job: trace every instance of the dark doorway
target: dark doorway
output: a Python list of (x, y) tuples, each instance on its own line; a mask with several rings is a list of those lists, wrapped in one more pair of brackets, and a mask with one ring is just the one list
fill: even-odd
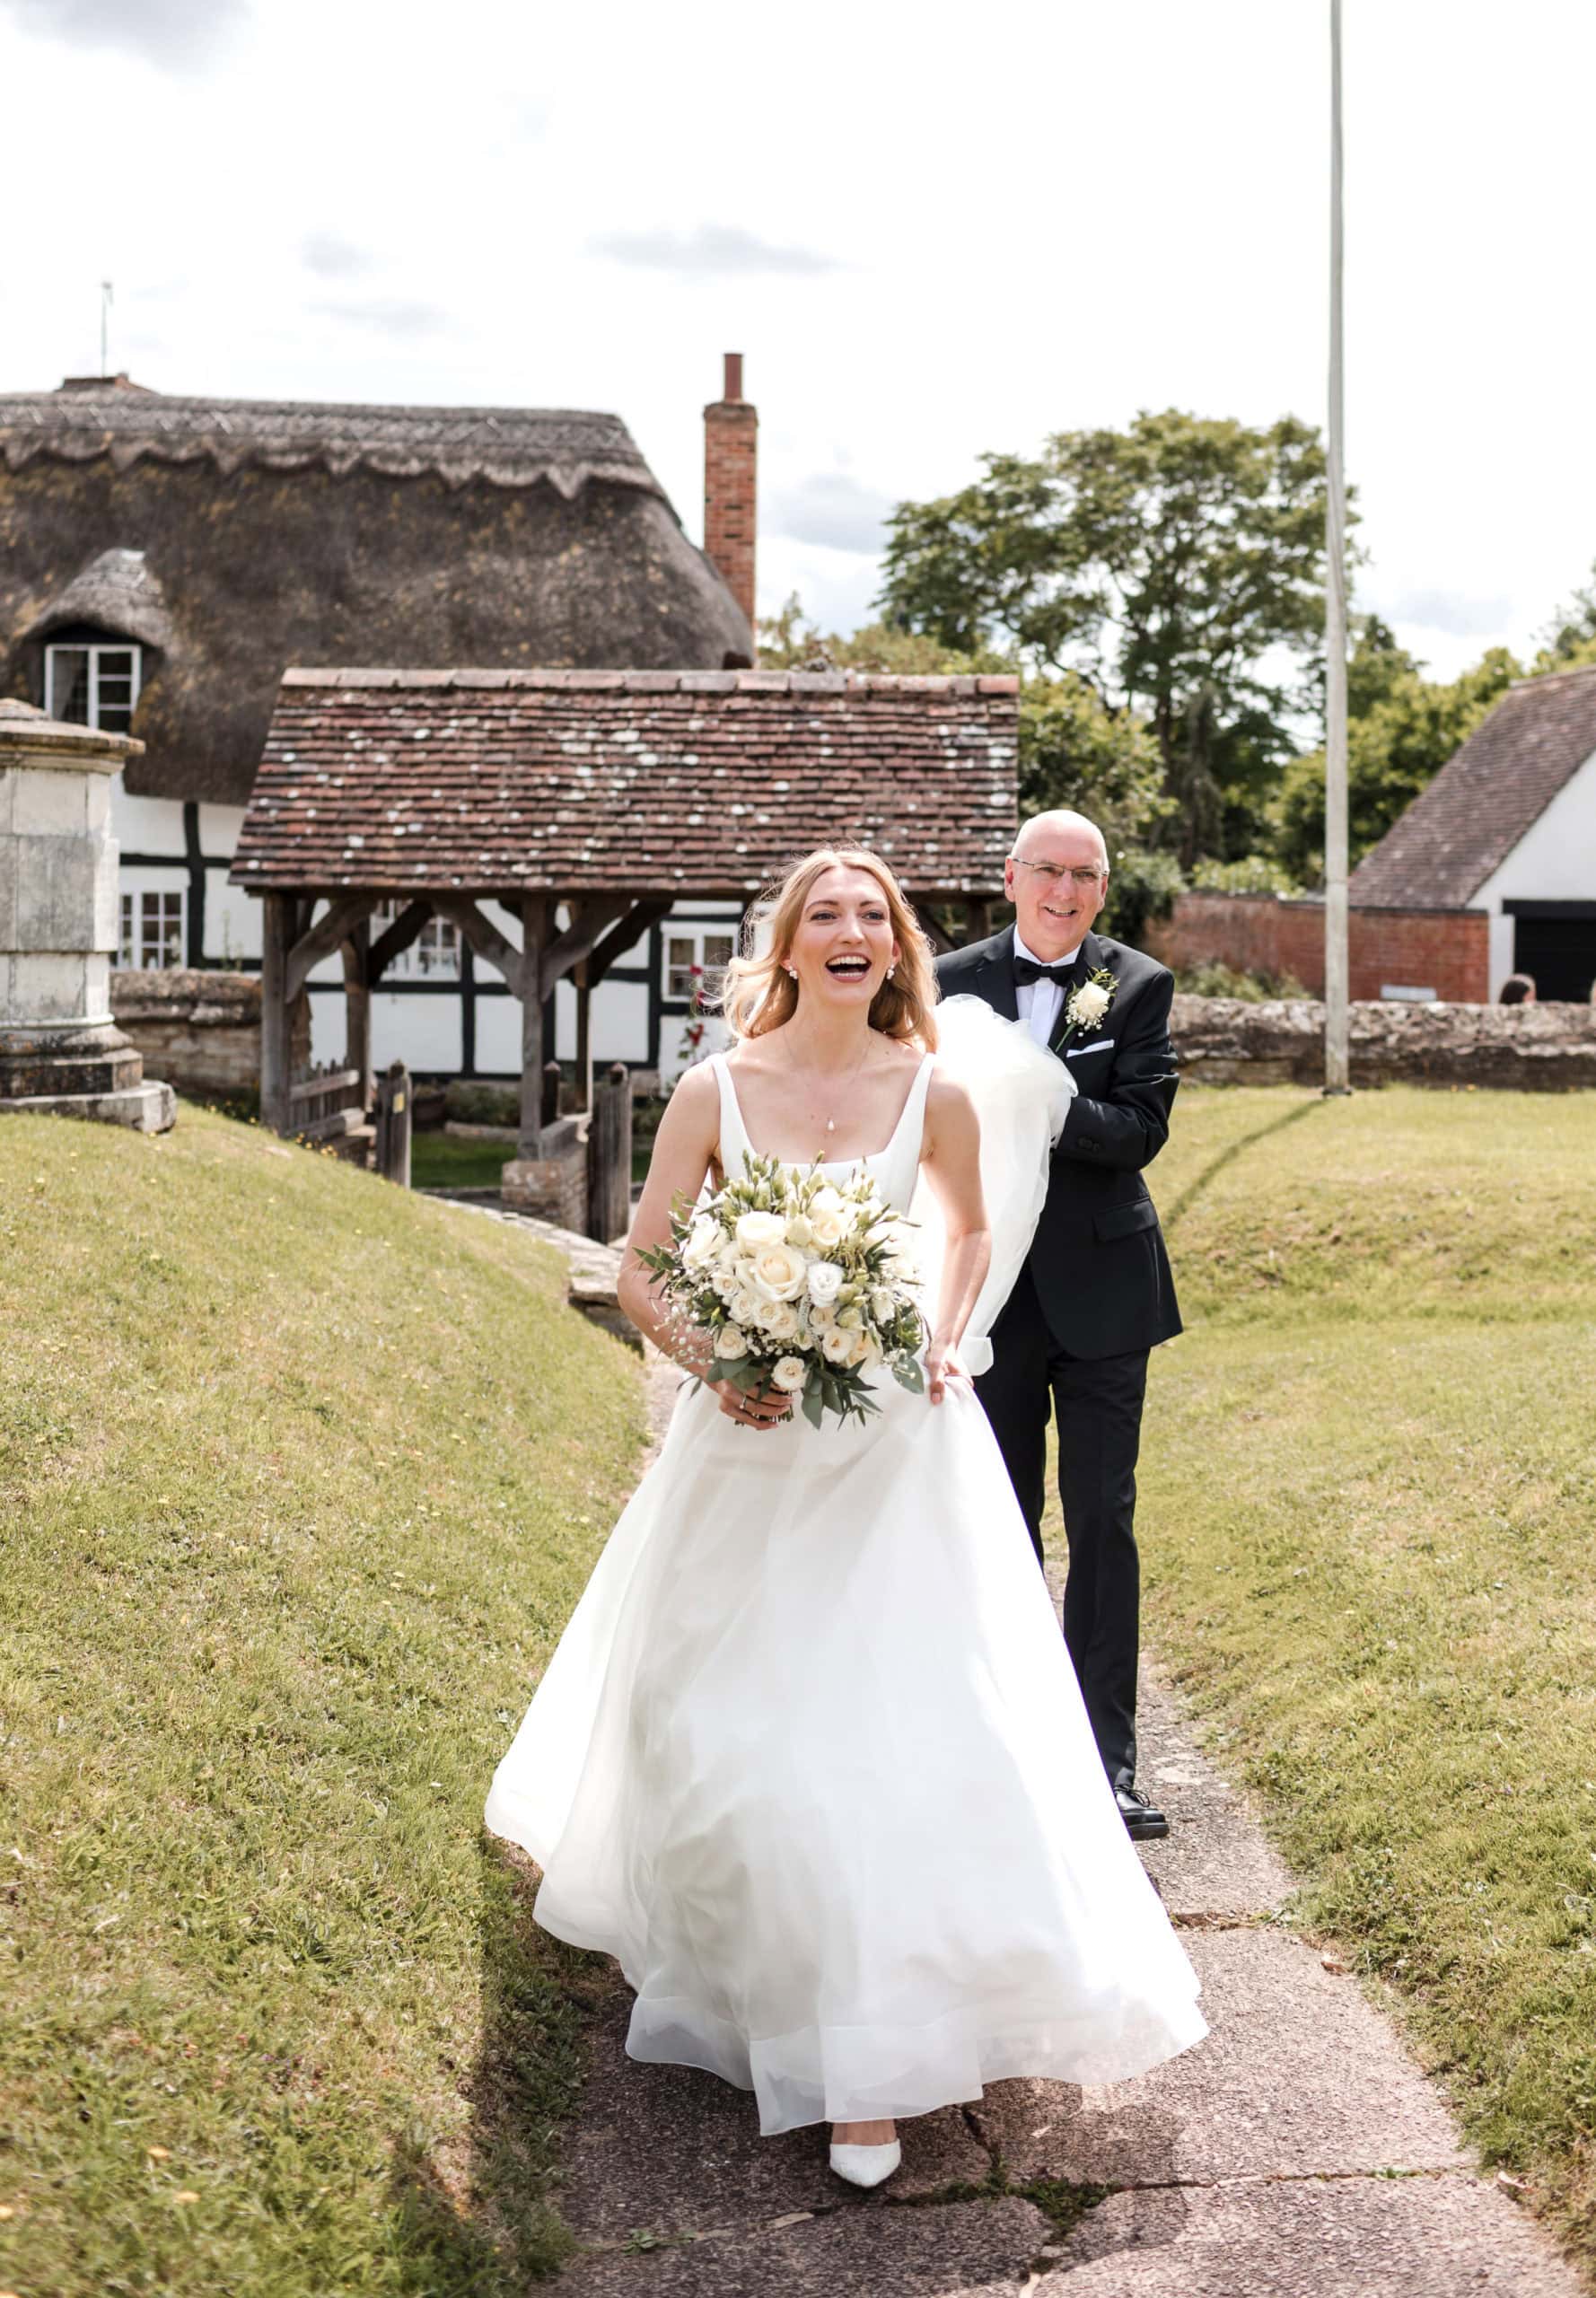
[(1538, 1000), (1587, 1003), (1596, 978), (1596, 903), (1524, 902), (1504, 904), (1515, 921), (1514, 967), (1534, 978)]

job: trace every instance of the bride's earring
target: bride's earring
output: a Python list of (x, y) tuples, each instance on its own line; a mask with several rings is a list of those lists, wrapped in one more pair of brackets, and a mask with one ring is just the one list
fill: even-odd
[(886, 978), (890, 981), (894, 978), (897, 969), (895, 960), (887, 969)]

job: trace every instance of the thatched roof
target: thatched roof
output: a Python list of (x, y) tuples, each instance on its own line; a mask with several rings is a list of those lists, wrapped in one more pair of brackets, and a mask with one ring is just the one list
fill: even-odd
[(320, 469), (337, 477), (359, 468), (390, 477), (435, 476), (456, 487), (478, 478), (513, 488), (546, 479), (569, 500), (592, 478), (663, 494), (619, 417), (583, 411), (475, 408), (460, 408), (221, 399), (171, 396), (110, 378), (44, 392), (0, 395), (0, 457), (14, 471), (39, 459), (76, 463), (105, 458), (120, 472), (145, 460), (174, 465), (205, 461), (224, 476), (246, 468), (278, 470)]
[(692, 543), (622, 423), (613, 415), (523, 410), (346, 407), (171, 398), (118, 382), (0, 398), (0, 691), (42, 699), (44, 645), (53, 630), (86, 624), (151, 648), (135, 725), (147, 753), (127, 775), (130, 792), (243, 804), (254, 776), (285, 667), (383, 659), (423, 666), (712, 668), (752, 660), (752, 634), (717, 572)]
[(811, 847), (844, 839), (874, 846), (920, 899), (996, 895), (1016, 821), (1017, 680), (1005, 677), (898, 677), (777, 672), (619, 673), (315, 670), (286, 673), (234, 859), (233, 881), (250, 889), (576, 894), (606, 890), (749, 896)]
[(1467, 907), (1577, 770), (1596, 752), (1596, 666), (1525, 680), (1514, 685), (1353, 873), (1348, 885), (1351, 900), (1367, 907), (1443, 908)]
[(148, 567), (144, 551), (116, 549), (102, 552), (56, 596), (22, 634), (39, 640), (73, 626), (92, 627), (163, 652), (171, 644), (172, 629), (159, 583)]

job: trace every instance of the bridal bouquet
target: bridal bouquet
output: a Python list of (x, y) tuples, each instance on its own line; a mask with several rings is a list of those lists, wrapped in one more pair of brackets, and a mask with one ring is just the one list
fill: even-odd
[(818, 1429), (827, 1410), (844, 1419), (878, 1412), (865, 1373), (886, 1366), (903, 1387), (918, 1394), (924, 1379), (915, 1353), (925, 1337), (904, 1222), (864, 1177), (841, 1184), (767, 1158), (750, 1158), (745, 1172), (697, 1207), (681, 1204), (673, 1214), (671, 1243), (637, 1253), (639, 1260), (661, 1279), (664, 1299), (680, 1324), (708, 1332), (714, 1353), (705, 1380), (730, 1381), (745, 1393), (769, 1388), (799, 1399), (804, 1417)]

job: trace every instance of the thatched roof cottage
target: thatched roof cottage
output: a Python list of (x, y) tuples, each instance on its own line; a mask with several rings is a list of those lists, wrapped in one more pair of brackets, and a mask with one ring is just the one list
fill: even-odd
[[(118, 803), (125, 964), (258, 963), (259, 917), (225, 882), (284, 670), (356, 662), (426, 669), (723, 670), (750, 666), (755, 411), (741, 399), (740, 362), (728, 361), (727, 394), (706, 412), (707, 551), (697, 548), (618, 416), (568, 410), (326, 405), (167, 396), (118, 376), (0, 397), (0, 689), (74, 721), (136, 732), (145, 746)], [(418, 1067), (450, 1071), (468, 1051), (459, 1013), (435, 1004), (422, 1028), (378, 1030)], [(403, 996), (459, 1001), (460, 953), (443, 931), (414, 953)], [(632, 1032), (601, 1052), (645, 1062), (658, 1054)]]

